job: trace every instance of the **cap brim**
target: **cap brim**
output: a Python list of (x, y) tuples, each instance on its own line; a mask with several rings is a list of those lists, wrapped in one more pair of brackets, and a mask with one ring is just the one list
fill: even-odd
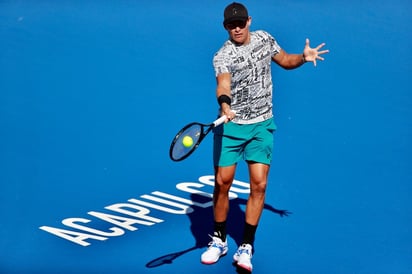
[(247, 21), (248, 19), (248, 17), (240, 16), (238, 17), (232, 17), (225, 20), (224, 20), (223, 24), (225, 25), (232, 22), (239, 21)]

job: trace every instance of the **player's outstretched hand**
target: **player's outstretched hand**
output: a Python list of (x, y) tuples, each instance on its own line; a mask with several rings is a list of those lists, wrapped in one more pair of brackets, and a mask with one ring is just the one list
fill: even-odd
[(306, 62), (313, 62), (314, 66), (316, 66), (317, 59), (323, 61), (324, 59), (321, 55), (328, 53), (329, 53), (329, 50), (319, 50), (322, 49), (325, 45), (325, 43), (321, 43), (321, 44), (314, 48), (311, 48), (309, 39), (307, 38), (303, 53), (304, 57)]

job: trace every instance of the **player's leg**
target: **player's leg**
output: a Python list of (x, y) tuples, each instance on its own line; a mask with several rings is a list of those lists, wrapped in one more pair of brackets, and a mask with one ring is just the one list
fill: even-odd
[(213, 200), (214, 206), (213, 211), (214, 209), (214, 218), (216, 222), (222, 222), (226, 221), (229, 209), (229, 190), (233, 182), (236, 168), (236, 165), (224, 167), (215, 167), (215, 182)]
[(251, 272), (253, 267), (251, 261), (256, 230), (264, 207), (265, 199), (265, 195), (269, 170), (270, 165), (254, 162), (248, 162), (250, 177), (250, 189), (251, 191), (247, 202), (244, 232), (242, 243), (232, 258), (237, 262), (237, 265)]
[(248, 163), (250, 186), (251, 190), (247, 204), (246, 211), (246, 223), (255, 226), (258, 224), (264, 205), (266, 188), (270, 166), (272, 160), (273, 140), (273, 133), (276, 127), (272, 119), (270, 119), (257, 124), (256, 124), (250, 128), (253, 139), (250, 141), (245, 149), (245, 157)]
[(267, 183), (270, 166), (266, 164), (251, 162), (249, 162), (248, 165), (250, 177), (250, 193), (246, 208), (246, 223), (251, 224), (249, 225), (257, 226), (264, 206)]
[(214, 226), (214, 230), (213, 235), (211, 235), (212, 240), (209, 244), (208, 249), (201, 255), (201, 262), (205, 264), (212, 264), (217, 262), (221, 256), (226, 255), (228, 248), (226, 236), (226, 221), (229, 209), (229, 190), (232, 184), (234, 177), (236, 165), (225, 167), (215, 167), (215, 182), (213, 198)]
[(211, 235), (212, 240), (209, 244), (208, 249), (202, 254), (201, 259), (202, 263), (209, 264), (217, 262), (219, 258), (227, 253), (228, 249), (226, 235), (226, 221), (229, 209), (229, 190), (232, 184), (234, 178), (237, 162), (241, 157), (241, 150), (236, 151), (232, 148), (238, 146), (238, 139), (234, 139), (229, 136), (232, 133), (236, 131), (236, 126), (231, 123), (228, 123), (214, 130), (214, 154), (215, 176), (215, 181), (213, 199), (214, 227), (213, 235)]
[(249, 126), (251, 136), (253, 137), (246, 147), (245, 150), (245, 158), (247, 161), (249, 170), (250, 190), (250, 194), (247, 202), (243, 242), (233, 257), (239, 266), (252, 272), (252, 265), (251, 261), (256, 230), (264, 207), (266, 189), (271, 160), (272, 160), (273, 138), (273, 133), (276, 128), (272, 118), (265, 121)]
[(243, 158), (243, 149), (244, 145), (247, 140), (242, 138), (243, 136), (242, 127), (233, 123), (227, 123), (215, 130), (214, 141), (214, 155), (215, 177), (214, 193), (213, 200), (214, 204), (213, 208), (214, 216), (214, 231), (224, 242), (226, 239), (226, 221), (229, 209), (229, 190), (234, 179), (237, 163), (237, 162)]

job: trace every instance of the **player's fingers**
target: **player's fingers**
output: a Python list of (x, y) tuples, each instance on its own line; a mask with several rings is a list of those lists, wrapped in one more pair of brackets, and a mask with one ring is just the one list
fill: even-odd
[(315, 48), (318, 50), (327, 44), (324, 43), (322, 43)]

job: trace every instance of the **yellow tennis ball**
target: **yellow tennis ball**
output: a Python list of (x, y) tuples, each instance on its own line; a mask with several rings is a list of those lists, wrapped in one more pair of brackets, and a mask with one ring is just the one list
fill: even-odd
[(193, 138), (189, 136), (186, 135), (182, 140), (183, 146), (189, 148), (187, 147), (191, 147), (193, 144)]

